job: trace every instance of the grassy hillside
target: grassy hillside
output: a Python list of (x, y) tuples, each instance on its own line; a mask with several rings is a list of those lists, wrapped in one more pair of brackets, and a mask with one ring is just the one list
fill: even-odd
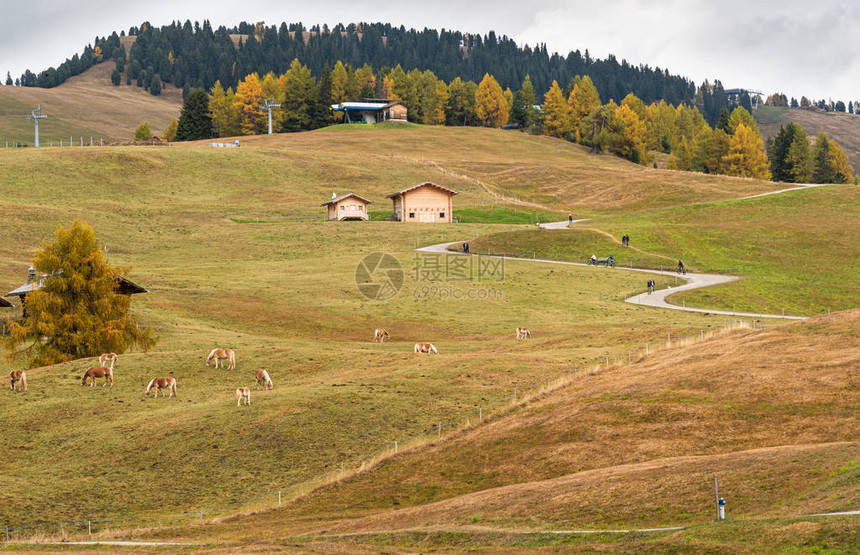
[[(857, 544), (849, 523), (804, 520), (800, 515), (857, 508), (857, 485), (860, 481), (860, 438), (856, 424), (860, 411), (860, 391), (856, 386), (860, 362), (856, 348), (860, 311), (855, 311), (767, 329), (739, 331), (689, 347), (659, 352), (639, 363), (585, 375), (503, 417), (465, 431), (444, 442), (391, 458), (369, 472), (322, 490), (286, 508), (236, 520), (205, 531), (194, 529), (178, 532), (183, 539), (217, 538), (221, 541), (269, 542), (287, 535), (311, 541), (332, 541), (406, 548), (481, 545), (488, 541), (519, 548), (588, 540), (559, 540), (547, 531), (560, 530), (687, 526), (682, 533), (646, 540), (643, 535), (612, 540), (614, 550), (641, 549), (634, 539), (646, 545), (694, 544), (705, 537), (714, 549), (768, 551), (793, 546), (828, 547), (838, 552)], [(713, 519), (713, 477), (717, 473), (732, 527), (718, 532), (706, 523)], [(771, 543), (786, 525), (814, 532)], [(525, 546), (523, 536), (507, 537), (504, 533), (531, 534)]]
[[(131, 277), (151, 291), (135, 298), (135, 311), (161, 335), (154, 352), (121, 355), (113, 388), (80, 388), (79, 377), (91, 360), (32, 370), (29, 392), (0, 394), (0, 419), (26, 425), (7, 427), (0, 451), (8, 472), (0, 473), (0, 517), (11, 524), (208, 510), (230, 515), (237, 501), (285, 488), (510, 393), (558, 375), (575, 363), (627, 352), (645, 344), (718, 324), (722, 318), (628, 305), (622, 299), (643, 289), (641, 277), (603, 268), (562, 268), (508, 261), (501, 276), (480, 279), (475, 271), (432, 283), (422, 270), (438, 261), (415, 256), (413, 247), (523, 229), (510, 224), (534, 215), (585, 214), (610, 231), (625, 218), (648, 226), (649, 209), (678, 215), (690, 204), (723, 201), (775, 189), (771, 183), (650, 170), (607, 156), (594, 157), (570, 142), (492, 130), (413, 127), (361, 128), (345, 126), (309, 133), (248, 138), (239, 149), (212, 149), (201, 143), (158, 148), (22, 149), (5, 152), (0, 171), (0, 289), (8, 291), (22, 283), (34, 252), (56, 227), (80, 216), (93, 224), (113, 264), (134, 265)], [(413, 476), (389, 485), (401, 506), (439, 501), (487, 489), (555, 479), (569, 474), (674, 457), (682, 469), (688, 456), (715, 456), (769, 446), (771, 461), (793, 456), (773, 449), (785, 444), (747, 424), (788, 422), (796, 416), (783, 400), (775, 411), (761, 399), (712, 402), (701, 391), (708, 384), (683, 385), (690, 374), (647, 362), (630, 376), (630, 393), (600, 374), (574, 408), (557, 401), (600, 432), (569, 422), (540, 429), (541, 415), (528, 422), (535, 435), (521, 433), (513, 450), (496, 431), (467, 458), (457, 459), (444, 445), (432, 448), (453, 465), (443, 479), (425, 459), (414, 459)], [(376, 200), (374, 210), (386, 210), (385, 194), (427, 179), (460, 191), (454, 204), (472, 224), (322, 223), (321, 201), (350, 190)], [(403, 265), (406, 283), (398, 295), (384, 304), (360, 296), (355, 281), (357, 263), (369, 252), (390, 252)], [(828, 401), (829, 382), (814, 398), (836, 423), (857, 415), (852, 390)], [(234, 388), (253, 384), (253, 370), (263, 367), (273, 376), (275, 391), (253, 393), (251, 407), (235, 407)], [(853, 435), (831, 432), (812, 406), (809, 433), (796, 445), (856, 441)], [(143, 387), (154, 376), (171, 374), (178, 379), (179, 399), (142, 399)], [(237, 349), (236, 371), (206, 369), (202, 360), (214, 346)], [(626, 454), (610, 441), (653, 421), (654, 442), (632, 443)], [(853, 459), (849, 447), (821, 450), (823, 470)], [(359, 513), (388, 509), (393, 498), (382, 492), (369, 505), (348, 493)], [(678, 368), (698, 368), (726, 346), (676, 359)], [(727, 416), (737, 433), (719, 442), (711, 417)], [(438, 357), (412, 354), (415, 341), (433, 341), (440, 350)], [(394, 340), (381, 346), (369, 343), (373, 328), (386, 327)], [(513, 328), (525, 325), (535, 334), (530, 342), (514, 342)], [(684, 437), (675, 438), (669, 423), (691, 419)], [(486, 427), (456, 438), (450, 449), (472, 442)], [(752, 514), (780, 500), (777, 493), (745, 511)], [(655, 234), (649, 252), (671, 251)], [(453, 298), (454, 291), (484, 293), (486, 298)], [(315, 496), (290, 511), (314, 511)], [(315, 524), (334, 517), (322, 511), (308, 518)], [(805, 197), (814, 208), (831, 197)], [(301, 531), (288, 517), (281, 521), (286, 530)], [(551, 419), (556, 407), (536, 404)], [(697, 438), (711, 441), (699, 453)], [(835, 363), (823, 370), (841, 376)], [(561, 425), (571, 429), (552, 440)], [(578, 443), (574, 450), (553, 441)], [(591, 405), (610, 411), (591, 414)], [(703, 209), (699, 216), (722, 217)], [(488, 471), (491, 460), (505, 463)], [(621, 397), (635, 396), (635, 407)]]
[[(705, 308), (800, 315), (813, 315), (860, 306), (860, 266), (857, 261), (855, 239), (858, 229), (855, 215), (860, 213), (860, 189), (853, 186), (831, 186), (751, 199), (713, 203), (594, 219), (577, 225), (568, 231), (520, 230), (485, 235), (470, 242), (471, 251), (481, 253), (505, 253), (510, 255), (582, 262), (591, 255), (603, 256), (614, 255), (618, 265), (658, 269), (674, 267), (680, 258), (691, 270), (707, 272), (725, 272), (737, 269), (744, 279), (723, 286), (678, 294), (673, 302)], [(631, 235), (631, 248), (621, 248), (620, 236)]]
[(82, 136), (86, 145), (92, 135), (97, 144), (99, 138), (126, 140), (133, 138), (135, 128), (143, 121), (148, 121), (153, 132), (160, 135), (173, 117), (178, 118), (182, 102), (181, 90), (168, 85), (159, 97), (153, 97), (141, 88), (125, 85), (125, 74), (119, 88), (111, 85), (110, 74), (116, 66), (111, 60), (92, 67), (82, 74), (71, 78), (65, 83), (53, 89), (30, 87), (0, 86), (0, 147), (4, 147), (6, 141), (34, 145), (34, 124), (25, 119), (38, 104), (49, 118), (40, 121), (40, 146), (59, 145), (61, 139), (66, 147), (71, 135), (77, 143)]
[(824, 113), (798, 109), (764, 106), (757, 110), (753, 114), (765, 138), (775, 136), (780, 126), (790, 122), (798, 123), (804, 129), (812, 141), (822, 128), (827, 134), (841, 145), (855, 171), (860, 171), (860, 115), (843, 113)]

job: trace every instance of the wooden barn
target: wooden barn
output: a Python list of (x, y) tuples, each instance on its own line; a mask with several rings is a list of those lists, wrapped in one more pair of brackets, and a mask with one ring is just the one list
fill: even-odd
[(327, 221), (351, 221), (360, 220), (365, 221), (369, 219), (366, 207), (374, 201), (363, 197), (354, 193), (348, 193), (337, 197), (333, 192), (332, 199), (321, 205), (327, 207)]
[(424, 182), (390, 194), (385, 197), (393, 200), (394, 221), (426, 223), (453, 223), (453, 198), (458, 192), (443, 186), (428, 182)]

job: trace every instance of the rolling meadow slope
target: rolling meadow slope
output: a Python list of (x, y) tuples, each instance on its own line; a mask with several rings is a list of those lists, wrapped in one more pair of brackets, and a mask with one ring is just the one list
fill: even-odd
[[(704, 249), (690, 229), (720, 225), (727, 204), (739, 220), (747, 209), (731, 200), (777, 189), (775, 183), (647, 169), (558, 140), (487, 129), (409, 126), (335, 127), (308, 133), (242, 138), (240, 149), (212, 149), (202, 142), (161, 147), (9, 149), (0, 166), (0, 292), (21, 285), (37, 248), (59, 226), (81, 217), (93, 225), (111, 264), (134, 266), (130, 278), (151, 291), (134, 298), (133, 309), (161, 338), (153, 351), (121, 353), (113, 388), (80, 388), (80, 374), (94, 361), (84, 360), (30, 370), (29, 392), (0, 394), (0, 420), (23, 424), (6, 428), (0, 449), (7, 471), (0, 474), (0, 519), (17, 526), (72, 520), (140, 517), (142, 521), (105, 525), (115, 529), (145, 523), (176, 524), (159, 519), (167, 514), (204, 510), (212, 517), (231, 517), (246, 499), (276, 492), (361, 459), (393, 442), (453, 420), (510, 393), (558, 376), (573, 365), (721, 324), (724, 318), (629, 305), (623, 299), (644, 290), (643, 277), (607, 268), (565, 268), (507, 260), (498, 274), (433, 277), (414, 247), (528, 230), (509, 223), (511, 213), (527, 222), (536, 214), (590, 216), (603, 239), (628, 221), (645, 231), (653, 214), (665, 212), (668, 229), (684, 229), (685, 249)], [(790, 515), (802, 510), (848, 507), (843, 485), (856, 483), (856, 311), (799, 325), (750, 330), (592, 375), (502, 417), (383, 463), (374, 470), (259, 519), (227, 521), (223, 528), (155, 531), (231, 546), (246, 534), (267, 540), (328, 529), (365, 534), (391, 528), (386, 512), (410, 507), (403, 525), (461, 526), (463, 518), (542, 530), (555, 526), (703, 522), (705, 509), (678, 493), (698, 487), (697, 461), (753, 461), (728, 463), (742, 487), (761, 487), (762, 499), (740, 498), (736, 510), (743, 515)], [(573, 491), (589, 480), (588, 472), (659, 478), (673, 496), (655, 513), (643, 517), (592, 490), (589, 512), (571, 512), (561, 500), (528, 522), (528, 499), (514, 489)], [(457, 190), (454, 211), (467, 210), (476, 223), (410, 225), (382, 220), (391, 207), (384, 195), (427, 179)], [(366, 299), (357, 288), (356, 270), (364, 255), (388, 252), (403, 266), (404, 287), (387, 303)], [(374, 222), (324, 223), (321, 205), (334, 193), (355, 192), (373, 199)], [(274, 391), (253, 391), (251, 407), (236, 407), (235, 387), (251, 385), (255, 369), (266, 368), (275, 382)], [(145, 399), (142, 391), (152, 376), (176, 376), (178, 399)], [(205, 367), (203, 358), (214, 347), (237, 349), (236, 371)], [(672, 255), (673, 235), (648, 234), (649, 261)], [(804, 212), (820, 210), (834, 198), (824, 194), (798, 197)], [(380, 345), (369, 342), (374, 327), (388, 328), (394, 341)], [(432, 340), (439, 356), (415, 356), (412, 345)], [(490, 495), (499, 500), (486, 515), (470, 495)], [(643, 499), (645, 478), (636, 478), (626, 496)], [(513, 340), (517, 325), (533, 330), (531, 342)], [(756, 241), (759, 230), (749, 236), (742, 226), (731, 231), (738, 240)], [(816, 475), (792, 460), (818, 460)], [(427, 505), (459, 499), (463, 510)], [(785, 469), (765, 478), (765, 460)], [(586, 237), (573, 230), (543, 237)], [(663, 460), (679, 477), (650, 464)], [(165, 473), (174, 477), (170, 487), (158, 487)], [(736, 251), (728, 252), (725, 264), (738, 264)]]
[(125, 84), (125, 73), (120, 86), (111, 86), (110, 75), (116, 64), (110, 60), (92, 67), (80, 75), (70, 78), (66, 83), (54, 88), (0, 86), (0, 147), (5, 146), (6, 141), (34, 145), (34, 124), (25, 119), (38, 104), (49, 118), (40, 121), (40, 145), (45, 147), (51, 144), (68, 146), (70, 135), (78, 145), (82, 136), (86, 145), (92, 135), (97, 145), (100, 138), (107, 140), (132, 140), (135, 128), (143, 121), (147, 121), (154, 134), (160, 135), (173, 118), (178, 118), (182, 104), (181, 90), (169, 85), (155, 98), (141, 88)]
[[(438, 532), (435, 545), (443, 545), (445, 534), (463, 534), (465, 544), (489, 531), (546, 532), (552, 530), (697, 526), (713, 519), (713, 475), (719, 475), (721, 494), (728, 499), (731, 519), (791, 518), (822, 512), (860, 509), (857, 486), (860, 475), (860, 438), (857, 425), (860, 414), (860, 355), (857, 350), (860, 311), (856, 310), (761, 330), (736, 331), (703, 343), (659, 352), (639, 362), (587, 374), (494, 420), (468, 429), (447, 440), (391, 458), (369, 472), (321, 490), (284, 508), (221, 525), (217, 535), (225, 541), (234, 534), (268, 539), (290, 534), (308, 539), (362, 541), (353, 534), (380, 545), (416, 546)], [(748, 545), (742, 540), (725, 546)]]

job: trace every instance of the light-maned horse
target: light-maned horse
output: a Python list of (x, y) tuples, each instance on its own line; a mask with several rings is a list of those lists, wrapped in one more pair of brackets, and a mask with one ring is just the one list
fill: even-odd
[(530, 339), (530, 332), (527, 328), (521, 327), (517, 327), (516, 330), (516, 339), (519, 340)]
[(105, 362), (110, 362), (110, 367), (113, 368), (119, 357), (114, 353), (104, 353), (99, 358), (99, 362), (101, 366), (105, 366)]
[(105, 378), (105, 382), (102, 387), (109, 384), (112, 388), (113, 382), (113, 371), (111, 367), (106, 367), (103, 366), (99, 367), (91, 367), (83, 374), (81, 381), (81, 386), (85, 386), (88, 379), (91, 379), (91, 387), (94, 387), (97, 378)]
[(380, 329), (375, 329), (373, 338), (373, 342), (379, 341), (381, 344), (385, 340), (391, 340), (389, 332), (384, 329), (378, 328)]
[(235, 352), (231, 349), (218, 349), (216, 348), (211, 351), (206, 360), (206, 366), (209, 366), (210, 363), (214, 358), (216, 370), (219, 366), (219, 361), (222, 368), (224, 367), (224, 360), (228, 360), (231, 370), (235, 369)]
[(250, 405), (250, 393), (251, 391), (249, 387), (240, 387), (236, 389), (237, 401), (237, 406), (241, 405), (243, 401), (245, 405)]
[(264, 389), (269, 390), (273, 389), (273, 384), (271, 379), (268, 373), (265, 369), (258, 369), (256, 372), (256, 381), (258, 389), (262, 385)]
[(416, 343), (414, 347), (414, 352), (417, 353), (429, 353), (427, 354), (433, 353), (438, 354), (438, 351), (435, 346), (431, 343)]
[(10, 380), (10, 384), (11, 390), (18, 391), (27, 391), (27, 384), (26, 373), (21, 370), (14, 370), (9, 373)]
[(167, 388), (169, 391), (169, 397), (173, 397), (177, 395), (176, 380), (174, 377), (158, 377), (152, 379), (147, 386), (145, 393), (145, 397), (149, 397), (152, 390), (155, 389), (154, 398), (157, 398), (159, 390)]

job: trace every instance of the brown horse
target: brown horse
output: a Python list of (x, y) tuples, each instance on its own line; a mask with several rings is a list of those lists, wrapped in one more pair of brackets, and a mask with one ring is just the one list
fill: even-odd
[(101, 366), (105, 366), (105, 362), (110, 362), (110, 367), (113, 368), (119, 357), (114, 353), (104, 353), (99, 358), (99, 362)]
[(417, 353), (429, 353), (427, 354), (433, 353), (438, 354), (438, 351), (434, 345), (430, 343), (416, 343), (414, 347), (414, 352)]
[(81, 381), (81, 386), (86, 385), (87, 380), (91, 378), (91, 387), (95, 386), (96, 379), (104, 377), (105, 381), (103, 387), (109, 383), (112, 388), (113, 382), (113, 371), (111, 367), (90, 367), (84, 374)]
[(373, 342), (379, 341), (381, 344), (386, 339), (390, 341), (391, 339), (389, 334), (386, 330), (382, 329), (375, 329), (373, 338)]
[(10, 381), (10, 385), (12, 390), (17, 391), (27, 391), (27, 386), (26, 373), (21, 370), (14, 370), (9, 373)]
[(166, 388), (170, 391), (169, 397), (173, 397), (177, 395), (176, 385), (176, 381), (174, 377), (158, 377), (152, 379), (146, 388), (145, 397), (149, 397), (150, 393), (154, 388), (155, 392), (153, 398), (157, 398), (159, 390)]
[(265, 369), (258, 369), (256, 372), (256, 380), (258, 389), (262, 384), (265, 389), (269, 390), (273, 389), (273, 384), (271, 379), (268, 373)]
[(250, 391), (251, 391), (249, 387), (240, 387), (236, 389), (237, 401), (237, 406), (241, 405), (243, 401), (245, 405), (250, 405)]
[(230, 370), (235, 369), (235, 352), (231, 349), (213, 349), (208, 356), (206, 360), (206, 366), (209, 366), (210, 361), (215, 360), (215, 367), (217, 370), (220, 361), (221, 367), (225, 366), (223, 360), (228, 360), (230, 365)]
[(516, 338), (517, 340), (526, 339), (530, 339), (530, 332), (527, 328), (519, 327), (517, 328), (516, 329)]

